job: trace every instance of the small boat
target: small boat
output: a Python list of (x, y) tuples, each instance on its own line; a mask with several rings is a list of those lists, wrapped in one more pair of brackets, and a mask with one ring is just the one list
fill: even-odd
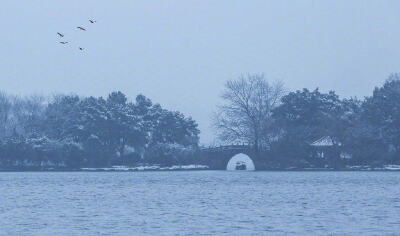
[(241, 161), (238, 161), (236, 164), (236, 168), (234, 169), (239, 170), (246, 170), (246, 166), (245, 162)]

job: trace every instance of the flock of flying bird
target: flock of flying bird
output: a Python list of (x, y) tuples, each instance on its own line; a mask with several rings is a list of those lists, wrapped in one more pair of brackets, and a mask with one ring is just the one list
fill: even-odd
[[(86, 29), (80, 26), (79, 26), (75, 28), (77, 28), (77, 29), (82, 31), (86, 31)], [(63, 38), (65, 35), (63, 33), (57, 32), (58, 36), (61, 38)], [(64, 45), (70, 43), (67, 41), (60, 41), (59, 43)], [(90, 20), (88, 21), (92, 24), (96, 23), (96, 21), (94, 20)], [(80, 46), (77, 48), (81, 51), (85, 50), (84, 49), (84, 48)]]

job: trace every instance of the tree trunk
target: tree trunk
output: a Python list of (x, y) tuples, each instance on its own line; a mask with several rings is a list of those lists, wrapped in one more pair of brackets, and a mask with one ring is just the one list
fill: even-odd
[(254, 148), (255, 155), (258, 159), (259, 153), (259, 136), (257, 130), (255, 133)]

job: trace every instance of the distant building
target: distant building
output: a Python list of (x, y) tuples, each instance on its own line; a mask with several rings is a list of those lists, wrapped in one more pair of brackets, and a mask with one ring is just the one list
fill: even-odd
[(316, 155), (316, 157), (321, 158), (329, 158), (330, 156), (334, 156), (339, 155), (340, 158), (344, 159), (348, 159), (352, 158), (351, 154), (347, 153), (342, 150), (342, 146), (341, 142), (335, 143), (330, 136), (325, 136), (311, 143), (310, 145), (313, 149), (313, 155)]

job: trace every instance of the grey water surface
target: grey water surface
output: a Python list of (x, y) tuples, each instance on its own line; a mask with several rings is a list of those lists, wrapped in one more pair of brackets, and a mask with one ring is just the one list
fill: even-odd
[(0, 235), (288, 235), (400, 235), (400, 172), (238, 172), (216, 171), (180, 171), (178, 172), (38, 172), (0, 173)]

